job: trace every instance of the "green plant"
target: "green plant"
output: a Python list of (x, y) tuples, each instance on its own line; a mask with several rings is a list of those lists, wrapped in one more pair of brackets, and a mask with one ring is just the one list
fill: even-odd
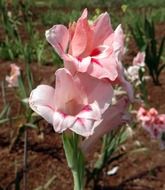
[(146, 57), (145, 62), (149, 70), (149, 73), (151, 76), (155, 85), (159, 85), (160, 84), (159, 77), (161, 73), (165, 66), (165, 64), (161, 63), (161, 57), (163, 52), (164, 46), (165, 38), (164, 36), (161, 40), (160, 46), (158, 48), (158, 41), (156, 40), (155, 29), (154, 22), (147, 19), (145, 19), (145, 32), (147, 39), (146, 53)]
[[(5, 33), (5, 37), (3, 42), (0, 42), (0, 54), (2, 59), (8, 59), (12, 60), (19, 57), (22, 47), (22, 41), (19, 33), (18, 28), (21, 24), (18, 18), (18, 9), (16, 15), (12, 13), (16, 12), (17, 11), (13, 11), (13, 12), (8, 9), (7, 4), (4, 0), (1, 1), (0, 2), (0, 10), (2, 14), (1, 15), (2, 26)], [(16, 1), (14, 1), (15, 3), (14, 10), (16, 9), (17, 5)]]
[(159, 44), (157, 38), (156, 39), (155, 26), (153, 20), (149, 20), (148, 18), (145, 18), (143, 24), (139, 23), (141, 22), (136, 22), (134, 26), (130, 26), (131, 31), (136, 43), (138, 47), (141, 51), (145, 51), (146, 56), (145, 61), (147, 68), (148, 66), (149, 73), (152, 78), (154, 84), (156, 85), (160, 85), (159, 77), (161, 73), (165, 66), (164, 62), (163, 64), (161, 58), (161, 57), (163, 53), (165, 38), (165, 37), (162, 38), (160, 44), (161, 45), (157, 45)]
[[(97, 188), (98, 183), (99, 179), (100, 176), (104, 168), (115, 159), (114, 154), (118, 149), (120, 145), (124, 143), (126, 140), (128, 136), (126, 129), (125, 131), (125, 126), (123, 126), (123, 127), (116, 130), (111, 131), (110, 133), (103, 136), (102, 140), (102, 144), (101, 151), (98, 158), (95, 163), (93, 169), (92, 167), (92, 171), (88, 171), (87, 186), (92, 180), (94, 188), (94, 189)], [(118, 155), (119, 157), (123, 155)]]
[(42, 15), (41, 14), (41, 19), (42, 23), (46, 26), (53, 26), (55, 24), (60, 23), (67, 24), (68, 22), (72, 22), (80, 15), (79, 11), (75, 10), (73, 10), (70, 12), (66, 12), (59, 10), (50, 9), (50, 10)]

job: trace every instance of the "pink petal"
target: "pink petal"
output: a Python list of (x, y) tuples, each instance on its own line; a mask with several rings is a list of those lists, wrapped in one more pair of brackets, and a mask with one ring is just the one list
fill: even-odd
[(117, 79), (114, 83), (122, 85), (123, 89), (126, 91), (130, 101), (133, 102), (134, 102), (134, 94), (132, 85), (125, 79), (124, 74), (124, 69), (120, 61), (117, 62), (118, 75)]
[(124, 53), (124, 38), (125, 36), (122, 29), (121, 24), (119, 25), (118, 26), (114, 32), (114, 37), (113, 48), (115, 52), (119, 51), (121, 55), (121, 57)]
[(92, 46), (92, 32), (89, 26), (87, 19), (87, 10), (86, 8), (77, 22), (75, 29), (74, 34), (70, 43), (69, 52), (69, 54), (73, 55), (74, 57), (78, 57), (82, 55), (83, 54), (87, 54), (84, 52), (90, 51), (90, 50)]
[(114, 105), (109, 107), (105, 113), (103, 115), (103, 120), (99, 127), (95, 129), (97, 130), (96, 133), (100, 133), (98, 134), (102, 135), (110, 131), (116, 127), (122, 124), (130, 119), (130, 117), (128, 115), (127, 110), (129, 103), (129, 101), (127, 97), (123, 97)]
[(65, 63), (65, 67), (69, 69), (73, 75), (77, 72), (76, 71), (84, 73), (85, 72), (94, 77), (100, 79), (106, 78), (110, 80), (110, 81), (114, 81), (117, 77), (118, 76), (116, 60), (115, 54), (106, 46), (100, 46), (96, 49), (101, 53), (95, 56), (89, 56), (81, 59), (77, 59), (71, 56), (68, 57), (70, 57), (70, 61), (66, 61)]
[(83, 11), (82, 15), (81, 15), (80, 19), (86, 19), (88, 15), (88, 11), (86, 7)]
[(104, 80), (100, 80), (96, 78), (92, 77), (86, 73), (77, 73), (77, 77), (80, 82), (80, 83), (83, 87), (83, 88), (87, 95), (88, 99), (88, 103), (90, 104), (94, 102), (95, 101), (97, 102), (102, 112), (103, 113), (107, 108), (111, 102), (113, 94), (113, 89), (111, 85), (108, 81)]
[(96, 101), (91, 104), (84, 106), (80, 113), (75, 117), (87, 119), (100, 120), (101, 118), (101, 111), (97, 102)]
[(94, 104), (86, 105), (76, 117), (77, 118), (75, 122), (70, 129), (78, 134), (79, 134), (85, 137), (88, 137), (94, 133), (94, 129), (98, 126), (93, 124), (97, 123), (95, 122), (101, 121), (101, 111), (97, 103), (97, 102), (92, 103)]
[(53, 123), (53, 116), (55, 109), (53, 104), (54, 102), (54, 95), (55, 91), (54, 88), (51, 87), (46, 85), (39, 85), (38, 87), (31, 92), (29, 100), (29, 104), (32, 110), (39, 114), (40, 115), (46, 120), (50, 123)]
[(65, 26), (61, 25), (54, 25), (53, 27), (45, 32), (45, 35), (47, 40), (53, 47), (62, 59), (63, 58), (65, 57), (65, 52), (68, 46), (69, 40), (69, 34), (68, 30)]
[(88, 137), (93, 134), (94, 130), (93, 123), (94, 125), (94, 120), (89, 119), (77, 118), (76, 122), (74, 124), (71, 129), (71, 130), (80, 135), (86, 137)]
[(102, 122), (99, 123), (98, 121), (97, 125), (98, 125), (95, 130), (92, 136), (91, 136), (83, 142), (82, 143), (81, 147), (83, 152), (86, 153), (87, 153), (91, 150), (92, 150), (94, 145), (98, 142), (99, 138), (103, 136), (104, 134), (108, 133), (113, 129), (120, 126), (124, 123), (129, 121), (130, 119), (126, 110), (128, 106), (129, 103), (127, 98), (125, 97), (124, 97), (120, 99), (117, 104), (111, 107), (109, 107), (103, 115), (103, 117)]
[(161, 114), (158, 116), (160, 123), (161, 121), (162, 127), (165, 131), (165, 114)]
[(53, 116), (53, 126), (55, 131), (60, 133), (67, 129), (69, 129), (82, 136), (86, 137), (92, 134), (94, 134), (93, 133), (95, 126), (93, 125), (95, 121), (100, 120), (101, 118), (101, 113), (97, 103), (93, 103), (92, 105), (88, 105), (83, 108), (78, 114), (73, 116), (60, 112), (55, 112)]
[(70, 113), (71, 115), (80, 111), (86, 100), (85, 98), (86, 96), (84, 93), (83, 88), (82, 90), (81, 86), (82, 85), (78, 86), (77, 85), (69, 71), (64, 68), (60, 69), (59, 68), (56, 72), (56, 90), (55, 94), (56, 106), (59, 110), (64, 111), (69, 114)]
[[(84, 58), (77, 59), (72, 56), (68, 56), (70, 57), (70, 60), (69, 61), (65, 61), (65, 67), (74, 75), (77, 71), (82, 73), (86, 72), (90, 75), (96, 78), (101, 79), (107, 78), (108, 79), (111, 81), (114, 81), (117, 77), (118, 76), (116, 60), (115, 54), (108, 48), (106, 49), (105, 47), (105, 50), (98, 55), (96, 56), (88, 56)], [(103, 48), (103, 46), (100, 46), (98, 49), (100, 50), (99, 48)]]
[(137, 112), (137, 119), (141, 121), (148, 121), (149, 119), (148, 113), (147, 110), (142, 107), (141, 106)]
[(125, 36), (122, 29), (121, 25), (118, 25), (118, 26), (112, 34), (108, 36), (109, 37), (105, 39), (104, 44), (105, 45), (107, 45), (113, 49), (114, 53), (116, 53), (116, 55), (118, 58), (122, 58), (121, 57), (124, 53), (124, 38)]
[(145, 52), (137, 52), (139, 53), (135, 56), (137, 57), (134, 57), (133, 61), (133, 65), (136, 65), (143, 66), (145, 61)]
[(77, 25), (74, 36), (73, 37), (72, 41), (70, 45), (70, 48), (69, 53), (76, 57), (77, 57), (82, 54), (85, 50), (87, 45), (87, 37), (86, 32), (83, 26), (83, 24), (84, 23), (80, 22), (78, 23), (77, 24)]
[(77, 71), (82, 72), (87, 72), (88, 69), (91, 63), (91, 58), (89, 55), (88, 57), (81, 59), (83, 60), (78, 61), (76, 65), (75, 66), (77, 67)]
[(20, 67), (19, 67), (15, 64), (10, 64), (11, 70), (10, 76), (11, 74), (11, 76), (14, 75), (19, 76), (20, 74)]
[(76, 117), (64, 114), (61, 112), (55, 112), (53, 116), (53, 127), (55, 131), (61, 133), (67, 129), (72, 127), (76, 120)]
[(112, 53), (112, 49), (110, 48), (108, 47), (110, 46), (105, 45), (101, 45), (97, 47), (98, 48), (93, 49), (92, 53), (90, 55), (92, 58), (97, 59), (102, 59), (107, 57)]
[(150, 108), (148, 112), (149, 114), (150, 115), (154, 117), (158, 115), (158, 111), (154, 108)]
[(110, 81), (114, 81), (117, 77), (118, 76), (116, 60), (113, 53), (111, 53), (106, 57), (101, 59), (97, 58), (92, 58), (92, 62), (88, 68), (88, 71), (87, 71), (90, 75), (99, 79), (109, 79)]
[(97, 19), (93, 24), (93, 26), (91, 26), (94, 31), (94, 43), (93, 47), (96, 47), (100, 45), (101, 43), (102, 45), (104, 41), (113, 31), (110, 20), (108, 13), (107, 12), (105, 13), (100, 15)]

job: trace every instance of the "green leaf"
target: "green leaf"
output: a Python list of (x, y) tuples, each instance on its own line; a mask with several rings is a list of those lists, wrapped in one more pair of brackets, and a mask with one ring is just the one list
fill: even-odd
[(29, 88), (29, 93), (32, 91), (33, 87), (33, 78), (32, 73), (30, 69), (29, 63), (26, 63), (26, 74)]
[(157, 75), (159, 76), (162, 71), (165, 67), (165, 64), (163, 64), (159, 67)]
[(1, 124), (8, 122), (10, 120), (7, 118), (3, 119), (1, 119), (0, 121), (0, 125)]
[(21, 98), (22, 99), (23, 99), (27, 98), (27, 94), (26, 91), (23, 80), (22, 76), (21, 74), (18, 78), (19, 87), (18, 91), (19, 95)]
[(7, 114), (8, 112), (9, 114), (10, 108), (9, 104), (6, 104), (3, 109), (0, 113), (0, 120), (4, 118)]
[(37, 129), (37, 125), (31, 123), (28, 123), (21, 125), (19, 128), (18, 136), (20, 136), (24, 133), (27, 128)]
[(71, 137), (68, 135), (64, 133), (63, 132), (62, 137), (64, 148), (65, 153), (67, 160), (69, 168), (72, 168), (70, 169), (74, 168), (73, 159), (73, 147), (72, 149), (73, 146), (71, 141)]
[(141, 51), (144, 51), (146, 47), (146, 43), (144, 37), (144, 33), (142, 29), (141, 28), (141, 24), (140, 26), (138, 22), (137, 22), (134, 27), (130, 26), (129, 27), (132, 35), (138, 47)]
[(27, 123), (23, 125), (27, 128), (37, 129), (38, 128), (37, 125), (31, 123)]

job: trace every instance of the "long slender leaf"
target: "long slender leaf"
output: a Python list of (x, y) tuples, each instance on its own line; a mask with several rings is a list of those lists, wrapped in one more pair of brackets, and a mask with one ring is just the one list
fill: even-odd
[(165, 67), (165, 64), (162, 64), (159, 69), (157, 75), (159, 76), (162, 71)]
[(0, 120), (4, 118), (10, 110), (10, 108), (9, 104), (6, 104), (3, 109), (0, 113)]

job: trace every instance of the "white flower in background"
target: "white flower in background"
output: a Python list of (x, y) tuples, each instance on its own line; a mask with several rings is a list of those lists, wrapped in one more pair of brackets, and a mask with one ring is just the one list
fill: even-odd
[(127, 71), (126, 72), (128, 79), (132, 82), (137, 81), (135, 80), (139, 80), (139, 71), (140, 67), (136, 65), (128, 67)]
[(8, 11), (7, 14), (9, 18), (12, 18), (12, 12), (10, 11)]
[(145, 70), (145, 53), (143, 52), (138, 52), (138, 53), (134, 59), (133, 60), (133, 65), (128, 67), (129, 68), (125, 71), (127, 72), (125, 73), (128, 78), (131, 82), (136, 82), (135, 84), (136, 86), (139, 85), (140, 82), (139, 77), (139, 70), (140, 68), (143, 72), (144, 74)]

